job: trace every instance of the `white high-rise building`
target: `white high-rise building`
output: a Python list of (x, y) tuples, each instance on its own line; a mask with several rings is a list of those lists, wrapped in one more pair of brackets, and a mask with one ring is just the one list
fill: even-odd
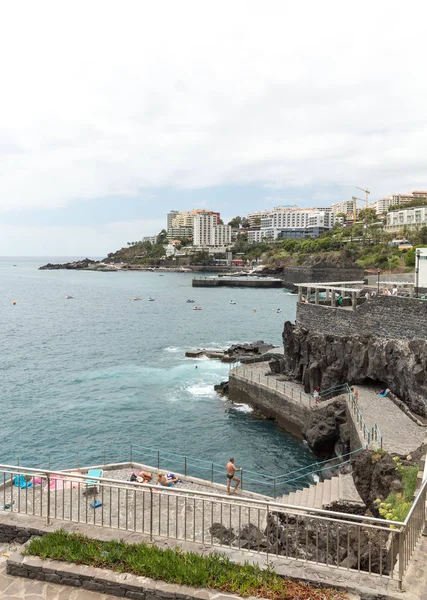
[(213, 228), (217, 225), (217, 216), (218, 215), (206, 212), (196, 214), (198, 215), (194, 216), (193, 241), (193, 246), (199, 246), (203, 247), (211, 245), (211, 240), (212, 232)]
[(211, 233), (211, 246), (229, 246), (231, 243), (232, 228), (228, 225), (217, 225), (212, 228)]

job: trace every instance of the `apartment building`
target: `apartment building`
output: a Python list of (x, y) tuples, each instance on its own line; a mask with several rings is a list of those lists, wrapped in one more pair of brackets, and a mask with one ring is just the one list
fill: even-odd
[[(345, 214), (348, 220), (353, 220), (354, 218), (353, 211), (354, 213), (354, 207), (353, 200), (346, 200), (346, 201), (335, 203), (333, 203), (331, 207), (333, 215), (335, 216), (339, 214)], [(360, 211), (360, 208), (356, 207), (356, 219)]]
[(167, 230), (171, 227), (174, 220), (180, 213), (180, 212), (176, 210), (172, 210), (168, 213), (167, 214)]
[(384, 198), (378, 200), (370, 205), (370, 207), (376, 210), (377, 215), (383, 215), (387, 213), (390, 207), (395, 206), (399, 206), (411, 203), (417, 200), (427, 200), (427, 191), (420, 190), (416, 190), (411, 193), (407, 194), (393, 194)]
[(387, 213), (387, 217), (385, 229), (390, 232), (399, 232), (404, 228), (415, 229), (423, 226), (427, 226), (427, 205), (418, 207), (396, 210)]
[(232, 230), (231, 226), (218, 224), (212, 228), (211, 233), (211, 241), (210, 245), (216, 247), (225, 246), (229, 246), (232, 242)]

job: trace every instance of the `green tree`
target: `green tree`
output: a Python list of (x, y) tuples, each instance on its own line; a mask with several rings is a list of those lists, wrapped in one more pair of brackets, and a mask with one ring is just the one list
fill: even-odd
[(162, 244), (166, 243), (167, 239), (167, 231), (164, 229), (162, 229), (158, 235), (157, 238), (156, 243), (158, 244)]
[(241, 224), (242, 228), (246, 229), (250, 228), (250, 222), (248, 218), (244, 217), (241, 222)]
[(376, 221), (377, 219), (377, 215), (375, 209), (371, 208), (364, 208), (360, 210), (359, 215), (359, 220), (360, 220), (366, 223), (371, 223)]
[(240, 216), (236, 216), (229, 221), (228, 225), (229, 225), (233, 228), (239, 228), (242, 222), (242, 218)]

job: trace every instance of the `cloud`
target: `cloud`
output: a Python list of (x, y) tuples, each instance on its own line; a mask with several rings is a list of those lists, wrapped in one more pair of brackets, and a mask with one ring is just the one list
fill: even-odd
[[(290, 187), (369, 186), (372, 199), (393, 192), (426, 187), (427, 121), (423, 72), (427, 41), (423, 32), (427, 8), (419, 2), (409, 10), (400, 2), (359, 2), (353, 5), (337, 1), (293, 3), (276, 0), (209, 3), (191, 0), (151, 3), (129, 0), (123, 5), (108, 0), (76, 1), (68, 4), (45, 0), (6, 4), (3, 8), (4, 27), (0, 41), (2, 88), (0, 99), (0, 210), (59, 207), (100, 197), (137, 196), (142, 190), (166, 186), (180, 190), (235, 184), (260, 184), (285, 191)], [(243, 202), (233, 212), (244, 213)]]

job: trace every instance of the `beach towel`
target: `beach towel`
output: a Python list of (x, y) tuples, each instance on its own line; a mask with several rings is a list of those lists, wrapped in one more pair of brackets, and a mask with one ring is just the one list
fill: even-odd
[(16, 475), (13, 481), (15, 486), (20, 488), (21, 489), (32, 487), (32, 482), (26, 480), (24, 476), (22, 475)]

